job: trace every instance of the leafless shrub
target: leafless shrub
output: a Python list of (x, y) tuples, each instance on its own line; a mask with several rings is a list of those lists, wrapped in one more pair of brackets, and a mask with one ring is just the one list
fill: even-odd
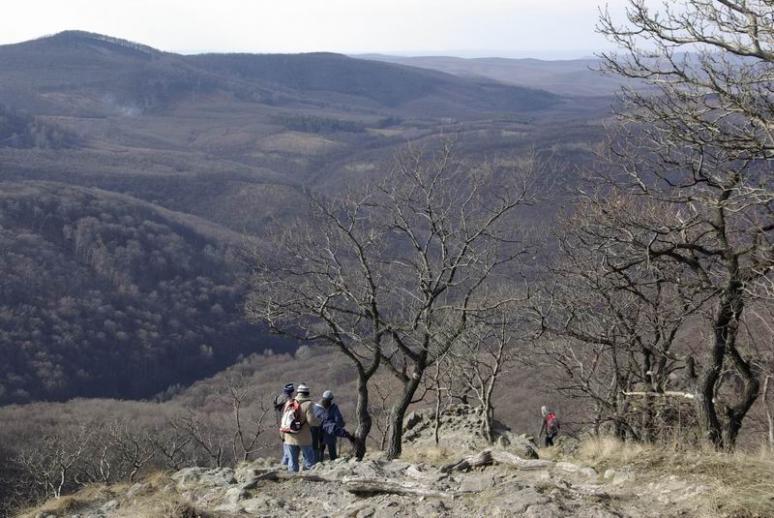
[(157, 427), (150, 435), (150, 440), (152, 444), (161, 465), (166, 468), (177, 470), (182, 468), (191, 462), (189, 453), (193, 438), (183, 430), (177, 427), (171, 426)]
[(90, 426), (82, 426), (75, 435), (50, 435), (43, 438), (36, 446), (23, 449), (14, 461), (22, 468), (26, 480), (34, 494), (41, 496), (53, 498), (59, 498), (63, 493), (76, 487), (76, 472), (92, 440), (92, 430)]
[(239, 460), (246, 461), (264, 445), (259, 439), (267, 428), (265, 420), (272, 408), (271, 403), (264, 398), (258, 400), (258, 407), (254, 410), (252, 418), (245, 420), (244, 407), (245, 403), (252, 403), (257, 399), (253, 393), (253, 390), (244, 386), (244, 379), (229, 384), (229, 393), (232, 407), (233, 425), (232, 452), (235, 461)]

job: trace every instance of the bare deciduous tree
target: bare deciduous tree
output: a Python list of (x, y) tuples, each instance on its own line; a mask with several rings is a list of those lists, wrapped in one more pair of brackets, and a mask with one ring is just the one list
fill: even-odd
[[(692, 391), (686, 376), (675, 376), (678, 371), (686, 372), (685, 350), (675, 351), (678, 333), (701, 307), (703, 302), (681, 284), (678, 271), (664, 264), (659, 267), (632, 259), (630, 250), (613, 237), (607, 223), (611, 213), (635, 214), (639, 209), (637, 204), (609, 198), (603, 211), (597, 203), (581, 203), (574, 215), (568, 218), (558, 239), (559, 258), (546, 268), (551, 284), (534, 306), (544, 332), (542, 354), (535, 356), (558, 368), (562, 377), (556, 384), (566, 396), (589, 400), (595, 409), (594, 428), (606, 422), (612, 423), (618, 437), (630, 436), (647, 441), (654, 441), (657, 430), (656, 399), (680, 389)], [(631, 396), (640, 396), (642, 401), (631, 403)]]
[[(444, 385), (439, 382), (438, 389), (443, 388), (447, 393), (449, 401), (458, 400), (473, 404), (477, 407), (481, 417), (481, 428), (478, 433), (491, 443), (494, 439), (493, 431), (494, 409), (493, 400), (497, 384), (515, 358), (515, 347), (520, 340), (515, 337), (517, 328), (514, 322), (515, 308), (503, 307), (487, 315), (480, 315), (478, 323), (470, 328), (458, 345), (450, 350), (445, 363), (446, 373)], [(525, 330), (520, 330), (518, 334), (522, 334)]]
[(115, 449), (118, 469), (117, 480), (125, 480), (134, 481), (138, 473), (154, 458), (155, 450), (146, 432), (133, 429), (127, 422), (114, 422), (109, 426), (110, 446)]
[[(771, 0), (686, 0), (651, 10), (646, 0), (629, 0), (628, 22), (619, 26), (604, 12), (598, 29), (618, 45), (622, 53), (603, 55), (607, 71), (645, 81), (651, 88), (625, 91), (626, 110), (621, 114), (622, 135), (612, 151), (622, 173), (610, 181), (610, 190), (595, 200), (607, 219), (610, 239), (629, 248), (628, 258), (615, 265), (618, 269), (668, 263), (680, 271), (680, 282), (705, 299), (711, 333), (696, 390), (696, 403), (706, 438), (718, 447), (733, 447), (744, 419), (760, 392), (760, 375), (753, 357), (738, 340), (740, 323), (753, 286), (770, 276), (774, 265), (773, 236), (774, 187), (771, 166), (774, 155), (774, 29)], [(643, 210), (632, 213), (615, 212), (609, 198), (642, 198)], [(729, 368), (740, 382), (738, 390), (719, 392)]]
[(91, 443), (85, 452), (77, 474), (73, 477), (79, 485), (95, 482), (107, 484), (124, 480), (133, 481), (139, 472), (151, 463), (156, 454), (156, 449), (149, 433), (127, 421), (117, 420), (102, 424), (94, 430)]
[(334, 346), (351, 361), (357, 373), (357, 401), (356, 406), (355, 455), (361, 459), (366, 453), (366, 443), (372, 424), (369, 408), (369, 381), (377, 371), (382, 359), (381, 350), (388, 335), (380, 314), (384, 288), (379, 277), (377, 261), (385, 254), (385, 236), (379, 233), (370, 213), (370, 193), (335, 202), (331, 202), (310, 196), (311, 214), (274, 240), (279, 253), (270, 258), (262, 257), (254, 278), (254, 289), (247, 307), (248, 316), (266, 321), (272, 330), (305, 342)]
[(161, 428), (156, 428), (150, 435), (150, 439), (158, 456), (165, 467), (176, 470), (180, 469), (186, 465), (192, 460), (188, 458), (189, 447), (193, 440), (191, 436), (179, 427), (169, 426)]
[(283, 249), (279, 265), (265, 261), (257, 273), (254, 294), (247, 310), (254, 316), (266, 320), (274, 330), (308, 341), (333, 345), (352, 361), (358, 374), (357, 437), (362, 455), (372, 422), (368, 411), (368, 382), (382, 363), (398, 379), (403, 389), (393, 404), (387, 450), (389, 458), (401, 455), (404, 416), (424, 378), (425, 372), (459, 340), (471, 321), (471, 316), (505, 304), (512, 294), (494, 296), (490, 286), (507, 282), (506, 274), (525, 249), (515, 217), (516, 209), (528, 201), (534, 160), (525, 160), (519, 171), (496, 171), (492, 168), (470, 167), (455, 160), (449, 144), (431, 157), (414, 150), (401, 157), (391, 175), (359, 196), (353, 194), (332, 202), (314, 201), (315, 219), (295, 228), (277, 244)]
[(389, 403), (391, 394), (389, 388), (383, 384), (378, 382), (372, 382), (372, 387), (376, 396), (376, 403), (371, 405), (370, 412), (374, 417), (375, 428), (379, 435), (379, 448), (384, 451), (389, 433), (390, 420)]
[(209, 465), (221, 468), (227, 460), (224, 455), (227, 451), (227, 439), (221, 431), (205, 416), (190, 413), (189, 415), (172, 419), (169, 423), (171, 428), (180, 434), (190, 438), (194, 458), (190, 459), (194, 464)]

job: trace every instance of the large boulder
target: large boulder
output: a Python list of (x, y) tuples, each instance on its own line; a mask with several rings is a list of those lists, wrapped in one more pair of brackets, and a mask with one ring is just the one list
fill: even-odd
[(539, 459), (538, 447), (531, 435), (523, 434), (517, 435), (508, 430), (498, 429), (495, 433), (495, 445), (502, 449), (508, 451), (526, 459)]
[[(466, 449), (475, 449), (481, 445), (481, 437), (480, 432), (482, 425), (482, 419), (478, 411), (472, 406), (461, 404), (450, 406), (443, 410), (440, 416), (439, 441), (439, 446), (455, 450)], [(433, 409), (421, 409), (410, 413), (404, 421), (404, 443), (417, 446), (435, 446), (435, 417)]]
[[(444, 409), (440, 415), (439, 442), (438, 446), (456, 451), (477, 451), (492, 446), (482, 434), (484, 418), (478, 408), (465, 404), (455, 404)], [(404, 422), (404, 442), (415, 447), (435, 446), (435, 417), (433, 409), (420, 409), (408, 414)], [(492, 431), (495, 446), (527, 459), (538, 459), (538, 448), (531, 436), (524, 434), (515, 434), (504, 424), (495, 420), (492, 425)]]

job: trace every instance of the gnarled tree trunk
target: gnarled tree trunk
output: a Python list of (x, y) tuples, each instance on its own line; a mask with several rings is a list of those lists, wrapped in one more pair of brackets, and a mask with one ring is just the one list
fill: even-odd
[(393, 406), (391, 415), (390, 426), (390, 431), (388, 439), (386, 453), (388, 459), (395, 459), (400, 457), (402, 453), (403, 421), (408, 408), (412, 401), (421, 381), (421, 374), (413, 373), (406, 381), (399, 401)]

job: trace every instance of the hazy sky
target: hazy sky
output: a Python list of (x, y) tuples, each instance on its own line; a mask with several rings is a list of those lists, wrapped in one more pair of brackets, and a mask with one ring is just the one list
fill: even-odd
[(612, 12), (621, 14), (624, 0), (475, 0), (4, 0), (0, 24), (0, 43), (17, 42), (68, 29), (94, 31), (143, 43), (165, 50), (183, 52), (217, 51), (276, 52), (330, 51), (352, 53), (370, 52), (551, 57), (581, 57), (606, 46), (605, 40), (594, 32), (598, 6), (608, 3)]

